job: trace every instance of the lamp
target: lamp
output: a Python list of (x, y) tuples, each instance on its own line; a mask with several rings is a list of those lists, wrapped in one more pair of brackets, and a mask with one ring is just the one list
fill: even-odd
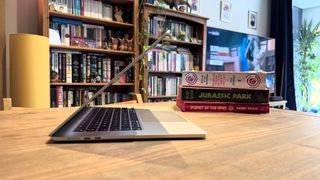
[(49, 41), (48, 37), (41, 36), (29, 34), (11, 34), (9, 38), (10, 50), (10, 94), (14, 108), (15, 107), (50, 108), (50, 87), (49, 64)]

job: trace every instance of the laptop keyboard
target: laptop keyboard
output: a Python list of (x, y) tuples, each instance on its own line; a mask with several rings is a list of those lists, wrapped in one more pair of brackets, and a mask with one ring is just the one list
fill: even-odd
[(105, 131), (131, 131), (142, 130), (141, 125), (137, 116), (135, 109), (133, 108), (127, 109), (129, 108), (93, 108), (91, 111), (75, 129), (74, 131), (77, 132), (82, 132)]

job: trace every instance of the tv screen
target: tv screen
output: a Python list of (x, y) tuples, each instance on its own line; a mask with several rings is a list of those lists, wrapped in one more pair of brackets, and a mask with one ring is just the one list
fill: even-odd
[(208, 27), (207, 40), (207, 47), (206, 58), (205, 71), (245, 71), (262, 70), (267, 72), (267, 86), (271, 93), (275, 92), (274, 91), (275, 77), (275, 39), (263, 37), (247, 34), (226, 30), (216, 28)]

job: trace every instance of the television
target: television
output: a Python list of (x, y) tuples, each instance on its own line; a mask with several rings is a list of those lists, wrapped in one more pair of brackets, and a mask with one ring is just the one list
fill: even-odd
[(207, 38), (207, 46), (205, 68), (206, 71), (252, 71), (261, 70), (267, 72), (267, 80), (266, 84), (271, 93), (273, 93), (275, 88), (275, 39), (237, 32), (226, 30), (210, 27), (208, 27)]

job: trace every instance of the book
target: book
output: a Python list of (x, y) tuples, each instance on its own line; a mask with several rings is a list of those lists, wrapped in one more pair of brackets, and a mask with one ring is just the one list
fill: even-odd
[(258, 71), (258, 72), (253, 71), (243, 72), (220, 71), (208, 71), (204, 72), (196, 71), (186, 71), (182, 73), (182, 85), (185, 86), (211, 87), (213, 87), (234, 88), (257, 89), (261, 89), (263, 90), (267, 88), (266, 83), (266, 79), (267, 73)]
[(246, 89), (242, 89), (220, 88), (213, 88), (193, 87), (189, 87), (179, 86), (179, 97), (181, 100), (188, 101), (204, 101), (225, 102), (230, 102), (251, 103), (268, 103), (269, 101), (269, 90)]
[(192, 112), (190, 111), (197, 112), (228, 112), (249, 113), (253, 113), (257, 114), (264, 113), (269, 113), (270, 109), (270, 107), (268, 103), (245, 103), (225, 102), (208, 102), (188, 101), (184, 101), (177, 97), (176, 100), (176, 105), (184, 112)]
[(56, 89), (56, 104), (55, 102), (56, 106), (57, 107), (63, 107), (64, 100), (63, 99), (63, 86), (57, 86)]
[(80, 82), (80, 55), (78, 54), (72, 54), (72, 82)]

